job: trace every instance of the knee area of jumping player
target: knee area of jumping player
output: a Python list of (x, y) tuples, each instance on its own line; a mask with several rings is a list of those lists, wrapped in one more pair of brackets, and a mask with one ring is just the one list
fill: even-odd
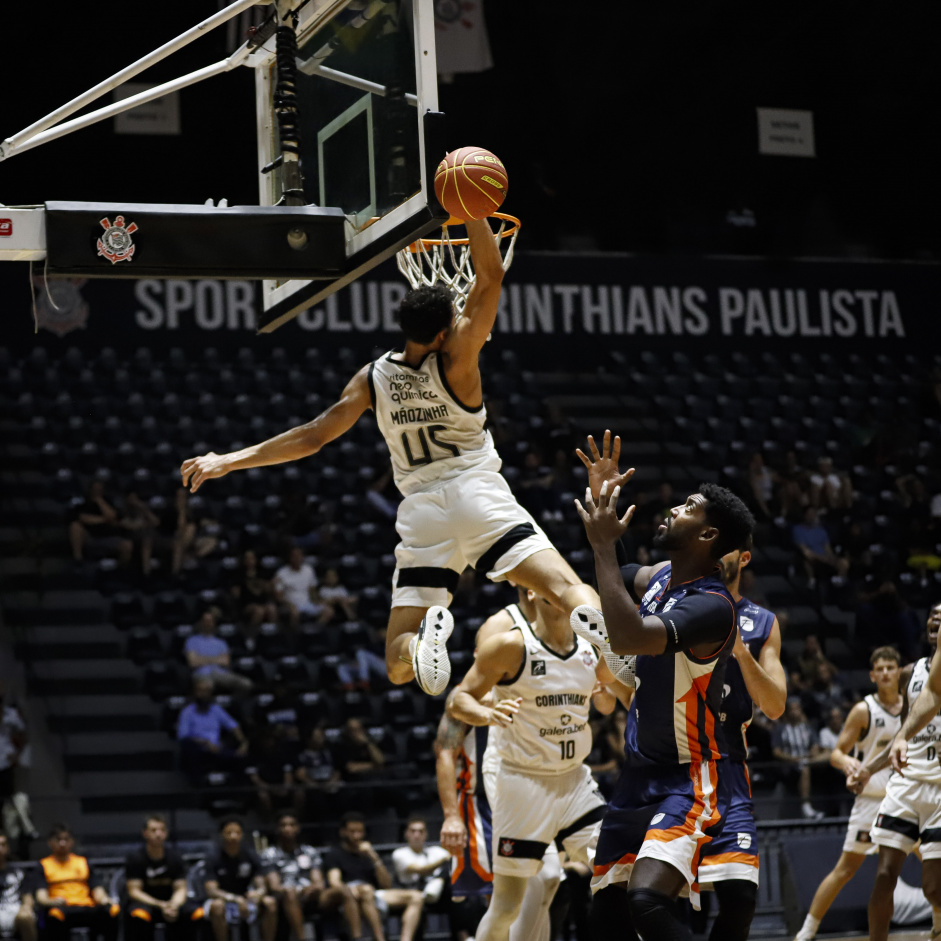
[(687, 941), (691, 936), (689, 931), (678, 919), (673, 898), (665, 894), (649, 888), (638, 888), (627, 890), (627, 901), (634, 928), (643, 941)]

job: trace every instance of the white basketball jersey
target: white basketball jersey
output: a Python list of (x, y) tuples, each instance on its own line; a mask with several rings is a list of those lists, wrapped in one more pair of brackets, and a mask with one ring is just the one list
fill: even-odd
[(485, 427), (486, 407), (470, 408), (459, 402), (448, 385), (438, 352), (428, 353), (417, 367), (413, 367), (401, 360), (401, 353), (389, 352), (371, 364), (368, 374), (371, 398), (378, 425), (390, 452), (396, 486), (405, 495), (432, 489), (470, 469), (499, 471), (501, 463), (490, 433)]
[(520, 708), (510, 727), (499, 729), (499, 735), (488, 741), (487, 754), (494, 750), (502, 765), (527, 774), (554, 775), (567, 772), (581, 765), (591, 750), (592, 734), (589, 725), (590, 697), (596, 682), (597, 654), (591, 644), (573, 635), (575, 644), (571, 652), (563, 656), (546, 647), (521, 616), (513, 629), (521, 632), (524, 642), (523, 662), (516, 677), (510, 682), (497, 685), (494, 690), (495, 701), (521, 698)]
[[(907, 764), (904, 773), (906, 778), (937, 784), (941, 782), (941, 764), (939, 758), (941, 747), (941, 709), (938, 714), (932, 718), (928, 725), (908, 741)], [(925, 657), (915, 663), (907, 688), (909, 713), (914, 707), (915, 702), (927, 682), (931, 658)]]
[[(867, 732), (856, 744), (856, 756), (863, 764), (870, 757), (887, 747), (899, 730), (901, 723), (900, 715), (894, 716), (887, 711), (875, 694), (869, 694), (863, 698), (869, 710), (869, 722)], [(885, 788), (892, 771), (890, 766), (871, 776), (860, 796), (876, 798), (885, 796)]]

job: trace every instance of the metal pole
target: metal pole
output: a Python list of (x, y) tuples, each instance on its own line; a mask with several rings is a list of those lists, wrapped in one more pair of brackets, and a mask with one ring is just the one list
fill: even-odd
[(134, 108), (141, 104), (197, 83), (205, 79), (232, 69), (241, 64), (250, 54), (247, 44), (227, 59), (201, 69), (109, 105), (35, 135), (11, 151), (7, 151), (5, 145), (0, 145), (0, 161), (16, 154), (24, 152), (83, 128)]
[(117, 73), (20, 132), (5, 140), (0, 148), (4, 157), (19, 149), (25, 141), (100, 97), (191, 42), (252, 6), (258, 4), (260, 0), (236, 0), (231, 5), (220, 11), (156, 50)]

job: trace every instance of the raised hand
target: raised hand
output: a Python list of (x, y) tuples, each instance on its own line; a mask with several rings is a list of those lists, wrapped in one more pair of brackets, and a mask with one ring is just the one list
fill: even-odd
[(590, 457), (580, 449), (576, 449), (576, 454), (588, 470), (589, 486), (593, 498), (597, 501), (603, 483), (607, 481), (609, 485), (621, 487), (631, 479), (636, 469), (631, 468), (621, 474), (618, 469), (621, 445), (620, 436), (614, 436), (613, 443), (610, 430), (605, 429), (600, 453), (593, 437), (589, 435), (587, 440), (590, 453)]
[(623, 517), (618, 518), (616, 506), (620, 491), (620, 486), (614, 486), (609, 495), (609, 485), (606, 480), (601, 486), (597, 502), (593, 499), (590, 489), (586, 489), (584, 506), (576, 498), (575, 506), (584, 524), (589, 541), (594, 549), (607, 547), (617, 542), (625, 533), (636, 508), (633, 504), (628, 508)]
[(221, 478), (229, 472), (227, 456), (210, 452), (199, 457), (187, 459), (181, 466), (182, 483), (184, 487), (189, 487), (190, 491), (195, 493), (205, 480)]

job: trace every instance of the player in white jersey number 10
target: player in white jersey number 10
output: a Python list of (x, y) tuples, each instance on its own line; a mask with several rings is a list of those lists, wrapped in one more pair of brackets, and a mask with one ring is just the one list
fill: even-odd
[(227, 454), (208, 453), (182, 462), (182, 482), (195, 492), (205, 481), (242, 469), (278, 464), (309, 457), (346, 432), (371, 408), (391, 454), (396, 484), (404, 496), (395, 520), (399, 536), (386, 650), (388, 677), (399, 685), (415, 677), (423, 690), (433, 695), (445, 690), (451, 674), (445, 645), (454, 625), (447, 608), (460, 575), (468, 564), (495, 581), (509, 577), (568, 613), (581, 603), (599, 604), (598, 595), (578, 578), (527, 511), (518, 505), (499, 471), (501, 463), (486, 425), (479, 355), (495, 324), (504, 273), (501, 254), (487, 220), (465, 222), (476, 279), (461, 316), (456, 317), (450, 293), (441, 286), (422, 287), (407, 294), (399, 307), (399, 321), (405, 335), (404, 350), (389, 353), (362, 367), (345, 387), (339, 400), (315, 419), (261, 443)]

